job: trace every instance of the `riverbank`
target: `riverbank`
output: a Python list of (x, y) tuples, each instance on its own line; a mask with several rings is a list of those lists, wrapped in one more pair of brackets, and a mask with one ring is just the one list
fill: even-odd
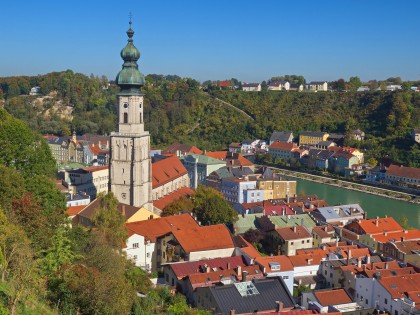
[(306, 180), (332, 186), (361, 192), (366, 193), (397, 200), (416, 204), (420, 204), (420, 197), (412, 194), (376, 187), (342, 180), (333, 178), (316, 175), (289, 170), (271, 166), (267, 166), (269, 167), (282, 175)]

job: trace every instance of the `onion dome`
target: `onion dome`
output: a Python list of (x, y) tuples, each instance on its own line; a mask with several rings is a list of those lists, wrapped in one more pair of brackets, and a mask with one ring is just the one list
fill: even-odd
[(134, 46), (133, 42), (133, 38), (134, 32), (131, 27), (132, 22), (130, 20), (130, 27), (128, 31), (127, 30), (128, 41), (127, 45), (122, 49), (120, 54), (124, 62), (122, 66), (122, 70), (118, 74), (116, 78), (116, 82), (121, 88), (121, 92), (135, 92), (139, 93), (139, 88), (144, 85), (145, 80), (143, 75), (138, 69), (137, 61), (140, 57), (140, 53), (138, 49)]

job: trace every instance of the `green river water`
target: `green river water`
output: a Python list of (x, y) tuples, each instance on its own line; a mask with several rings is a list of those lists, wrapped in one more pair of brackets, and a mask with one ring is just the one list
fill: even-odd
[(348, 204), (357, 203), (367, 212), (369, 219), (377, 216), (382, 217), (386, 215), (394, 217), (397, 221), (403, 215), (407, 217), (409, 222), (409, 225), (414, 228), (420, 228), (420, 205), (392, 199), (375, 195), (365, 193), (357, 191), (349, 190), (342, 188), (290, 177), (291, 180), (297, 180), (297, 193), (316, 194), (319, 198), (327, 201), (330, 205), (343, 204)]

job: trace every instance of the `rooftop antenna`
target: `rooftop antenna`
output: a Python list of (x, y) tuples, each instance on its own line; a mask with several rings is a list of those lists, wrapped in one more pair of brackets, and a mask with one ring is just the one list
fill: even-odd
[(132, 14), (130, 11), (129, 16), (129, 21), (130, 19), (129, 23), (131, 29), (132, 21)]

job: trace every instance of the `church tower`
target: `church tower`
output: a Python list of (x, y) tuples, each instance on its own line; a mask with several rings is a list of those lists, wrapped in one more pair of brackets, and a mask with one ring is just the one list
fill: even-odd
[(150, 152), (150, 137), (149, 132), (144, 130), (143, 107), (143, 94), (139, 90), (144, 84), (145, 80), (143, 75), (138, 69), (137, 61), (140, 57), (140, 53), (133, 43), (133, 38), (134, 32), (131, 27), (131, 19), (130, 26), (127, 32), (128, 38), (128, 42), (121, 52), (121, 56), (124, 61), (122, 69), (118, 74), (116, 78), (116, 83), (121, 89), (117, 96), (118, 126), (118, 131), (111, 134), (109, 189), (113, 192), (120, 202), (147, 209), (153, 212), (152, 199), (152, 181)]

